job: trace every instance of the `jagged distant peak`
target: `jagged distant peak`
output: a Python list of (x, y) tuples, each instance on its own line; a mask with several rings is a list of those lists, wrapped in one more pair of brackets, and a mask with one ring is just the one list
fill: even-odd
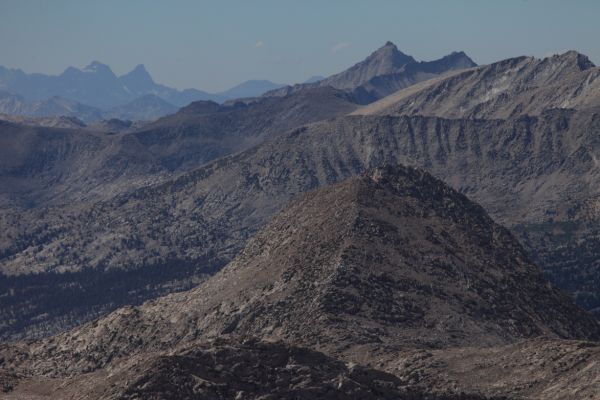
[(106, 73), (114, 74), (113, 73), (111, 69), (108, 65), (107, 65), (103, 63), (96, 60), (94, 60), (83, 69), (84, 72)]
[(153, 83), (153, 79), (149, 73), (144, 65), (145, 64), (138, 64), (129, 72), (121, 76), (120, 78), (126, 78), (139, 80), (143, 79)]
[(423, 86), (421, 90), (410, 92), (399, 92), (386, 100), (362, 110), (361, 113), (369, 114), (374, 112), (380, 115), (387, 114), (411, 114), (434, 115), (449, 118), (468, 118), (501, 119), (511, 118), (523, 115), (540, 115), (544, 110), (556, 108), (585, 109), (600, 106), (599, 81), (600, 68), (594, 66), (587, 56), (572, 50), (540, 59), (532, 56), (522, 56), (510, 58), (481, 66), (470, 71), (438, 80), (432, 80), (431, 84)]
[(390, 41), (386, 41), (386, 43), (378, 49), (376, 51), (384, 50), (386, 49), (401, 53), (402, 53), (394, 43)]
[(376, 76), (394, 73), (399, 71), (403, 66), (416, 62), (414, 58), (401, 52), (392, 42), (388, 42), (373, 52), (367, 57), (346, 70), (322, 80), (319, 84), (323, 86), (328, 85), (340, 89), (353, 89), (363, 84)]
[(397, 46), (393, 43), (391, 41), (387, 41), (385, 44), (373, 52), (370, 56), (365, 59), (365, 62), (376, 60), (389, 60), (394, 66), (399, 67), (406, 64), (410, 62), (415, 62), (415, 59), (411, 56), (406, 54), (399, 50)]
[(565, 52), (560, 54), (556, 54), (546, 58), (543, 60), (547, 60), (551, 61), (556, 60), (570, 64), (575, 64), (581, 71), (596, 67), (595, 65), (589, 58), (589, 57), (575, 50), (569, 50)]
[(453, 51), (449, 54), (443, 57), (443, 59), (451, 58), (452, 59), (460, 59), (464, 58), (469, 60), (474, 64), (475, 64), (471, 58), (463, 51), (462, 50), (460, 51)]
[(323, 86), (330, 86), (336, 89), (352, 91), (355, 101), (359, 104), (368, 104), (421, 81), (449, 71), (470, 68), (478, 65), (462, 51), (454, 52), (442, 58), (431, 61), (417, 61), (411, 56), (400, 51), (394, 43), (388, 41), (364, 59), (345, 70), (322, 79), (310, 79), (303, 83), (268, 92), (265, 96), (285, 96), (295, 92), (301, 91), (308, 87)]

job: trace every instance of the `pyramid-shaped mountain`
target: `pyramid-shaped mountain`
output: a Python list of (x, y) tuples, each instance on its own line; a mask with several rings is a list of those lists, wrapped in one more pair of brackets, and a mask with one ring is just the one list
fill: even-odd
[(388, 41), (385, 45), (376, 50), (365, 59), (344, 71), (326, 78), (319, 83), (324, 86), (327, 85), (342, 89), (353, 89), (365, 83), (376, 76), (390, 74), (398, 71), (407, 64), (416, 62), (414, 58), (401, 52), (393, 43)]
[(366, 104), (373, 102), (399, 90), (448, 72), (477, 66), (464, 52), (454, 52), (437, 60), (417, 62), (413, 57), (402, 53), (392, 42), (388, 42), (366, 58), (346, 70), (316, 82), (283, 87), (266, 93), (265, 96), (278, 96), (287, 95), (302, 90), (319, 86), (324, 87), (329, 86), (350, 92), (357, 103)]
[[(539, 269), (530, 263), (521, 247), (506, 229), (494, 223), (481, 207), (420, 169), (386, 167), (308, 194), (276, 216), (266, 228), (249, 242), (245, 249), (228, 267), (187, 296), (198, 316), (203, 334), (208, 336), (231, 333), (287, 340), (331, 351), (368, 343), (436, 347), (509, 343), (517, 339), (543, 335), (565, 338), (599, 338), (597, 321), (573, 305), (565, 296), (548, 285)], [(176, 310), (162, 311), (170, 316)]]
[(153, 79), (148, 72), (143, 64), (139, 64), (131, 71), (119, 77), (118, 80), (125, 86), (126, 90), (136, 94), (143, 94), (152, 93), (155, 89), (156, 84)]
[(404, 167), (385, 167), (307, 194), (276, 216), (268, 226), (251, 240), (237, 258), (220, 272), (193, 290), (168, 296), (133, 308), (125, 308), (75, 330), (28, 346), (26, 355), (16, 357), (25, 365), (35, 365), (33, 371), (38, 374), (75, 373), (101, 368), (120, 358), (151, 351), (161, 351), (224, 335), (280, 340), (311, 348), (355, 362), (371, 362), (370, 355), (383, 347), (390, 349), (501, 345), (532, 337), (595, 339), (600, 337), (598, 323), (545, 281), (540, 270), (528, 260), (522, 248), (506, 229), (494, 223), (481, 207), (423, 171)]

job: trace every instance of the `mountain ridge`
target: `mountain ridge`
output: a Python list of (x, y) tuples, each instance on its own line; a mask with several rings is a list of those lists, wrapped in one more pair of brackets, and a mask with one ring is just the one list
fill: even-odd
[(471, 118), (504, 119), (526, 114), (537, 115), (546, 110), (556, 108), (572, 108), (579, 109), (600, 107), (600, 67), (596, 67), (586, 56), (574, 51), (569, 51), (562, 54), (540, 59), (525, 56), (508, 59), (460, 72), (456, 72), (447, 77), (436, 78), (397, 92), (390, 96), (372, 104), (356, 112), (362, 114), (397, 115), (401, 114), (414, 115), (425, 115), (452, 118)]
[(293, 86), (288, 86), (265, 93), (266, 96), (281, 96), (311, 87), (322, 86), (329, 86), (350, 92), (360, 104), (368, 104), (385, 97), (398, 90), (406, 88), (418, 83), (451, 71), (473, 67), (477, 65), (463, 52), (454, 52), (437, 60), (417, 62), (414, 58), (403, 53), (391, 42), (388, 42), (363, 60), (343, 71), (313, 83), (297, 84)]
[[(136, 124), (109, 124), (96, 128), (96, 124), (91, 124), (78, 136), (76, 131), (52, 131), (46, 128), (6, 124), (6, 132), (0, 132), (4, 143), (0, 153), (6, 161), (15, 161), (11, 169), (0, 169), (0, 177), (5, 183), (0, 195), (0, 207), (11, 204), (26, 208), (107, 199), (121, 192), (128, 192), (142, 185), (160, 181), (197, 167), (216, 158), (246, 149), (297, 126), (336, 115), (347, 114), (358, 107), (347, 94), (330, 88), (316, 88), (284, 98), (266, 98), (249, 105), (240, 104), (222, 105), (212, 102), (195, 102), (173, 114), (136, 128)], [(72, 149), (85, 145), (90, 158), (85, 164)], [(128, 116), (125, 109), (119, 109), (117, 116)], [(44, 171), (43, 175), (33, 175), (32, 171)], [(115, 129), (124, 134), (113, 135)], [(103, 144), (99, 148), (98, 139)], [(102, 132), (106, 127), (111, 130)]]

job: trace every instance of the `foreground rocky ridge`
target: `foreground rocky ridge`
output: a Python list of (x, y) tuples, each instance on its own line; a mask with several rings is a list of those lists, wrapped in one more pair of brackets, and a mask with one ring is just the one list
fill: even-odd
[(537, 339), (519, 342), (511, 345), (486, 348), (459, 348), (440, 350), (406, 352), (391, 363), (387, 370), (396, 370), (395, 374), (401, 378), (412, 378), (416, 387), (435, 389), (459, 388), (468, 393), (485, 393), (489, 396), (508, 396), (512, 398), (546, 400), (597, 399), (600, 388), (598, 377), (600, 373), (600, 347), (597, 342), (592, 342)]
[[(192, 393), (208, 386), (218, 392), (232, 388), (205, 383), (211, 368), (206, 359), (242, 357), (236, 371), (255, 356), (268, 366), (272, 359), (289, 365), (280, 345), (259, 345), (234, 357), (235, 351), (200, 343), (224, 336), (243, 342), (255, 337), (271, 342), (280, 340), (316, 350), (347, 362), (377, 366), (398, 377), (363, 370), (364, 381), (353, 378), (353, 367), (338, 366), (335, 391), (330, 381), (314, 393), (377, 393), (384, 398), (404, 393), (409, 398), (454, 398), (452, 393), (466, 392), (474, 396), (525, 396), (532, 399), (549, 389), (552, 379), (564, 379), (583, 394), (599, 388), (585, 373), (571, 374), (572, 366), (547, 371), (537, 364), (540, 374), (534, 386), (511, 380), (491, 364), (487, 365), (505, 385), (481, 382), (473, 384), (474, 371), (462, 374), (459, 353), (472, 357), (501, 357), (501, 365), (513, 365), (522, 375), (531, 365), (515, 354), (525, 351), (537, 352), (541, 364), (557, 362), (545, 350), (551, 347), (562, 349), (578, 370), (594, 370), (598, 356), (597, 345), (556, 340), (560, 338), (597, 340), (600, 336), (600, 325), (545, 282), (539, 270), (529, 262), (523, 250), (507, 230), (493, 223), (483, 209), (422, 170), (387, 167), (305, 195), (275, 217), (265, 229), (249, 241), (244, 251), (219, 273), (191, 291), (170, 295), (137, 307), (122, 309), (73, 331), (44, 340), (7, 346), (2, 351), (2, 369), (21, 376), (13, 385), (16, 394), (35, 384), (45, 387), (80, 387), (81, 392), (94, 388), (96, 396), (121, 387), (115, 380), (133, 377), (124, 385), (123, 398), (138, 398), (159, 393)], [(326, 381), (330, 375), (319, 377), (323, 369), (310, 367), (310, 374)], [(565, 390), (550, 395), (547, 399), (564, 399)], [(275, 391), (279, 390), (268, 376), (265, 385)], [(190, 378), (190, 374), (203, 377), (200, 384)], [(237, 390), (244, 390), (244, 371)], [(310, 358), (328, 363), (312, 352)], [(292, 387), (283, 380), (283, 393)], [(256, 380), (256, 366), (249, 375)]]
[(218, 339), (195, 345), (170, 354), (149, 355), (118, 366), (109, 372), (96, 372), (65, 379), (37, 377), (28, 380), (26, 384), (19, 384), (18, 379), (7, 377), (4, 382), (3, 398), (10, 399), (28, 398), (33, 400), (70, 398), (119, 399), (180, 399), (184, 398), (203, 399), (276, 399), (283, 398), (306, 399), (383, 399), (416, 400), (500, 400), (508, 398), (438, 392), (410, 386), (407, 382), (391, 374), (350, 363), (341, 362), (316, 351), (295, 347), (284, 343), (262, 342), (255, 340)]

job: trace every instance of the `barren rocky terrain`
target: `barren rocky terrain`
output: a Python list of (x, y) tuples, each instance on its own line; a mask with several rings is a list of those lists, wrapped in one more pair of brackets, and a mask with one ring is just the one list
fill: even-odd
[[(206, 362), (193, 367), (199, 344), (222, 337), (283, 341), (316, 350), (349, 363), (368, 365), (396, 375), (400, 380), (381, 374), (391, 387), (415, 385), (424, 392), (498, 396), (525, 395), (531, 399), (548, 389), (551, 379), (571, 380), (570, 387), (590, 393), (599, 388), (582, 374), (570, 375), (575, 364), (594, 371), (598, 354), (597, 345), (566, 341), (562, 339), (599, 340), (600, 328), (596, 320), (545, 281), (540, 270), (529, 262), (524, 250), (505, 228), (495, 224), (481, 207), (421, 170), (387, 167), (305, 195), (275, 217), (226, 268), (192, 290), (154, 300), (139, 307), (121, 309), (101, 319), (52, 338), (4, 346), (2, 368), (18, 377), (11, 384), (17, 394), (45, 376), (51, 381), (82, 379), (92, 372), (98, 378), (124, 368), (138, 375), (144, 359), (165, 354), (149, 367), (157, 369), (126, 390), (127, 394), (157, 390), (173, 379), (185, 379), (187, 373), (160, 373), (185, 368), (206, 368)], [(506, 385), (468, 384), (477, 370), (469, 370), (453, 357), (461, 350), (468, 359), (497, 354), (524, 374), (529, 363), (553, 362), (564, 347), (565, 370), (541, 371), (536, 385), (524, 388), (504, 377)], [(535, 351), (540, 346), (539, 361), (514, 357), (517, 351)], [(80, 386), (82, 391), (103, 386), (93, 382)], [(566, 399), (565, 390), (545, 398)], [(443, 368), (448, 377), (436, 376), (435, 368)], [(498, 376), (500, 366), (488, 366)], [(583, 349), (574, 356), (570, 348)], [(181, 391), (191, 384), (181, 383)], [(547, 349), (554, 348), (552, 357)]]

